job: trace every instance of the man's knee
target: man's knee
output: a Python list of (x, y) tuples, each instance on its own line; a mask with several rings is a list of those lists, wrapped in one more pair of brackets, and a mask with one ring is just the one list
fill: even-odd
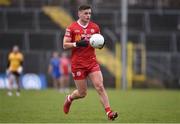
[(98, 92), (100, 93), (104, 92), (104, 88), (103, 84), (97, 84), (99, 85), (95, 85), (97, 86), (95, 87)]
[(87, 94), (87, 92), (85, 91), (79, 91), (79, 94), (81, 98), (84, 98)]

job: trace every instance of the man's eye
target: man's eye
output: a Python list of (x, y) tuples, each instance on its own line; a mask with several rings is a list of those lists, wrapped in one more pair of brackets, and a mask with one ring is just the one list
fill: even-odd
[(92, 14), (90, 13), (84, 13), (87, 15), (88, 14)]

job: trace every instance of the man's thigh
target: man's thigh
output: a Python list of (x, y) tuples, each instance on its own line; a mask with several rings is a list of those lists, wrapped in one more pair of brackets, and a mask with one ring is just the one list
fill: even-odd
[(87, 90), (87, 83), (86, 79), (81, 79), (83, 80), (74, 80), (75, 82), (76, 87), (80, 93), (82, 92), (86, 92)]
[(103, 83), (103, 77), (101, 71), (96, 71), (89, 73), (88, 77), (89, 77), (95, 87), (98, 85), (102, 85)]

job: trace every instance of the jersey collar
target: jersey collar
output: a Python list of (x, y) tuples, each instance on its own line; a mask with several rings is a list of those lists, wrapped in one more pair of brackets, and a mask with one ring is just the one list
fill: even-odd
[(77, 23), (83, 28), (87, 28), (87, 26), (89, 25), (89, 21), (86, 25), (82, 25), (78, 19)]

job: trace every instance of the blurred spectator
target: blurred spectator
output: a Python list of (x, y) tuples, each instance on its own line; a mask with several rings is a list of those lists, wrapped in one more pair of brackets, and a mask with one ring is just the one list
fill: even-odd
[(12, 96), (12, 92), (13, 86), (14, 81), (15, 81), (17, 85), (17, 89), (16, 94), (18, 96), (20, 96), (20, 85), (19, 78), (23, 71), (23, 54), (19, 51), (19, 47), (16, 45), (14, 46), (13, 47), (12, 52), (9, 53), (8, 58), (8, 62), (7, 69), (6, 71), (9, 83), (8, 91), (8, 95), (11, 96)]
[(63, 91), (61, 92), (69, 92), (68, 86), (69, 84), (69, 80), (70, 66), (70, 62), (68, 56), (66, 52), (63, 52), (60, 59), (61, 65), (61, 74), (62, 72), (61, 81), (61, 87)]
[(48, 69), (48, 73), (52, 76), (53, 82), (53, 87), (58, 90), (60, 90), (60, 79), (61, 75), (60, 68), (60, 63), (58, 51), (57, 53), (56, 51), (52, 53), (52, 57), (51, 57)]

